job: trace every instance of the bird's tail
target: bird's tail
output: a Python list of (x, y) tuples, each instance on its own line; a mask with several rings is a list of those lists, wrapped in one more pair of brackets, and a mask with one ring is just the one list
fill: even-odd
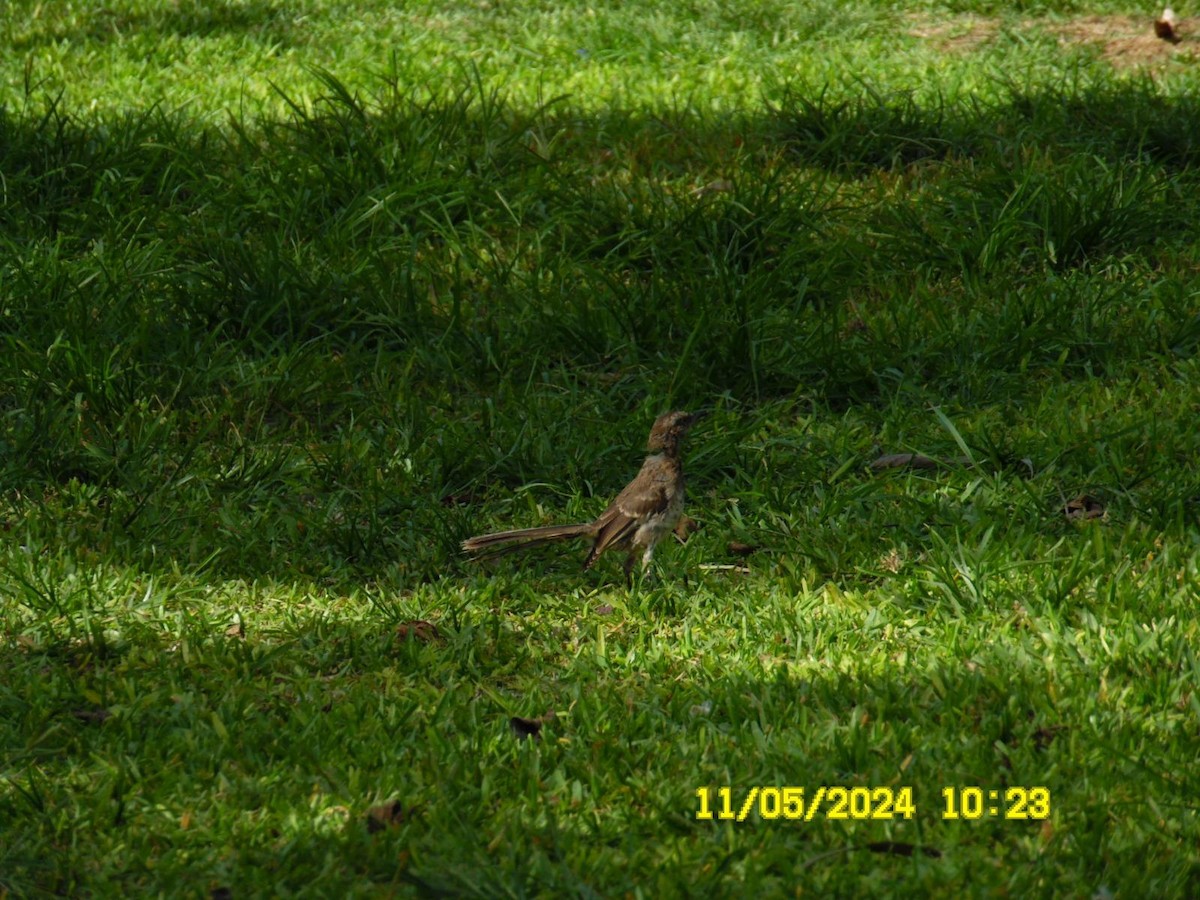
[(517, 550), (521, 550), (563, 540), (590, 535), (593, 529), (592, 523), (570, 525), (557, 525), (507, 531), (471, 537), (463, 541), (461, 546), (464, 551), (480, 555), (499, 555)]

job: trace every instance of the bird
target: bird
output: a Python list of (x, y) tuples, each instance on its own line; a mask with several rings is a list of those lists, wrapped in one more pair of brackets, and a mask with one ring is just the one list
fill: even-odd
[(658, 416), (650, 430), (647, 446), (648, 454), (638, 474), (593, 522), (548, 526), (499, 532), (471, 537), (461, 543), (463, 551), (481, 556), (495, 555), (575, 538), (587, 537), (593, 540), (583, 566), (585, 571), (591, 568), (605, 551), (611, 548), (628, 552), (623, 565), (627, 585), (632, 582), (632, 569), (640, 553), (643, 572), (649, 567), (655, 546), (663, 536), (670, 533), (682, 515), (685, 497), (685, 480), (681, 458), (681, 444), (689, 429), (706, 414), (672, 411)]
[(1176, 15), (1170, 7), (1166, 7), (1159, 18), (1154, 24), (1155, 32), (1156, 36), (1163, 40), (1173, 43), (1179, 43), (1181, 39), (1178, 33), (1178, 20)]

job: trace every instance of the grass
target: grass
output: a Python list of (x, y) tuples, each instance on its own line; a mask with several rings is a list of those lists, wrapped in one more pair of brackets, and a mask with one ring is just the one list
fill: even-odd
[[(0, 32), (0, 422), (0, 895), (463, 895), (894, 894), (1185, 896), (1199, 873), (1196, 759), (1197, 439), (1197, 112), (1188, 42), (1142, 70), (1114, 69), (1094, 45), (1061, 43), (1051, 31), (1083, 13), (1134, 14), (1119, 4), (988, 5), (758, 4), (731, 18), (723, 4), (487, 7), (239, 3), (162, 5), (132, 0), (103, 7), (17, 2)], [(688, 443), (692, 538), (657, 555), (658, 577), (625, 590), (615, 562), (581, 574), (582, 549), (474, 564), (457, 551), (469, 533), (592, 517), (635, 470), (649, 421), (668, 406), (715, 411)], [(698, 821), (697, 788), (789, 786), (912, 787), (918, 812), (909, 820)], [(1049, 820), (943, 819), (944, 788), (1048, 787)], [(945, 49), (921, 29), (995, 21), (992, 37)], [(936, 469), (873, 470), (872, 460), (906, 451), (944, 460)], [(538, 739), (518, 739), (511, 717), (542, 719)], [(1101, 517), (1068, 517), (1063, 509), (1084, 494)]]

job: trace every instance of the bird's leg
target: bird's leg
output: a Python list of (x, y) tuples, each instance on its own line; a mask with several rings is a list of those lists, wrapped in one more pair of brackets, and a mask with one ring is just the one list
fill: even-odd
[(651, 564), (651, 550), (646, 550), (641, 557), (641, 565), (637, 570), (636, 577), (634, 573), (635, 562), (638, 558), (636, 548), (632, 548), (625, 560), (623, 566), (627, 589), (632, 589), (635, 582), (639, 585), (646, 584), (653, 580), (654, 574)]
[(632, 570), (635, 558), (635, 554), (631, 551), (627, 556), (623, 566), (627, 589), (631, 588), (633, 583)]

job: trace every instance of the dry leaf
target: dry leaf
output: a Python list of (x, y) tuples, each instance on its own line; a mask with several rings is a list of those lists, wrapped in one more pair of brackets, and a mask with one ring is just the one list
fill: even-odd
[(396, 827), (404, 822), (407, 817), (407, 812), (399, 801), (392, 801), (372, 808), (368, 810), (366, 822), (368, 833), (374, 833), (389, 828)]
[(958, 466), (969, 467), (973, 465), (972, 458), (963, 455), (947, 458), (936, 458), (917, 453), (883, 454), (870, 464), (871, 469), (877, 471), (896, 468), (910, 468), (922, 470), (933, 470)]
[(422, 642), (441, 641), (441, 634), (433, 623), (423, 620), (411, 620), (402, 623), (396, 627), (396, 635), (398, 639), (403, 640), (411, 638)]
[(726, 179), (717, 179), (705, 185), (694, 188), (691, 192), (694, 197), (700, 197), (714, 193), (723, 193), (733, 190), (734, 186), (732, 182)]
[(101, 708), (95, 709), (80, 709), (71, 711), (71, 715), (79, 721), (91, 723), (102, 723), (113, 715), (109, 710)]
[(938, 460), (921, 454), (911, 453), (884, 454), (869, 464), (873, 470), (879, 471), (887, 469), (909, 467), (927, 470), (937, 469), (941, 464)]
[(885, 555), (880, 558), (879, 565), (885, 571), (891, 574), (896, 574), (903, 568), (903, 560), (896, 549), (892, 548)]
[(1068, 519), (1086, 520), (1106, 517), (1106, 508), (1099, 500), (1087, 494), (1083, 494), (1068, 502), (1063, 509), (1064, 514)]
[(243, 639), (245, 638), (245, 629), (244, 622), (239, 620), (226, 629), (225, 634), (227, 637)]
[(877, 853), (884, 853), (901, 856), (912, 857), (917, 850), (928, 857), (937, 858), (942, 857), (942, 852), (936, 848), (928, 846), (917, 847), (916, 845), (906, 842), (885, 840), (868, 843), (866, 847), (871, 851)]
[(1065, 726), (1061, 725), (1040, 726), (1033, 734), (1032, 739), (1035, 747), (1040, 750), (1044, 750), (1052, 743), (1059, 733), (1065, 730)]
[(860, 318), (856, 317), (852, 317), (845, 323), (840, 334), (844, 337), (848, 337), (853, 335), (867, 332), (869, 330), (867, 324)]
[(594, 611), (596, 615), (605, 616), (612, 614), (615, 608), (610, 604), (603, 604), (597, 607)]
[(540, 739), (540, 733), (543, 723), (543, 718), (526, 718), (514, 716), (509, 719), (510, 728), (517, 739)]

